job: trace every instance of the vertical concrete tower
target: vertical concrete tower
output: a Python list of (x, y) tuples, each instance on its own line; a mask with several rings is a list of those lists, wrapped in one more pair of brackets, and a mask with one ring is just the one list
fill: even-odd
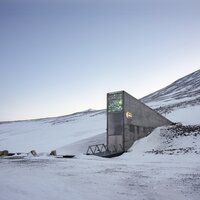
[(109, 151), (114, 153), (118, 153), (127, 151), (132, 145), (136, 140), (146, 136), (155, 128), (160, 126), (167, 125), (171, 124), (171, 121), (170, 121), (138, 100), (130, 95), (124, 91), (117, 91), (119, 92), (108, 93), (107, 96), (107, 146)]

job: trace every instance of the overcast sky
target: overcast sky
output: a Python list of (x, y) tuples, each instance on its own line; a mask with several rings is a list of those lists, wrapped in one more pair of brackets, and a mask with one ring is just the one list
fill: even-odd
[(200, 0), (186, 0), (67, 0), (0, 0), (0, 121), (7, 120), (25, 119), (63, 115), (90, 108), (97, 109), (102, 109), (106, 107), (106, 93), (123, 89), (138, 99), (147, 95), (200, 68)]

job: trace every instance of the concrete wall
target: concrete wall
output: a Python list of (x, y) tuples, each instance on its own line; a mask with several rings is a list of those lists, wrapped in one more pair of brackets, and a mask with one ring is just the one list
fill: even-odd
[[(124, 151), (126, 151), (131, 147), (135, 140), (139, 139), (148, 135), (155, 128), (161, 126), (170, 124), (171, 122), (167, 119), (155, 111), (150, 108), (146, 105), (138, 100), (127, 93), (123, 91), (124, 101), (124, 141), (123, 148), (124, 146)], [(128, 118), (127, 119), (126, 112), (131, 113), (132, 117)]]
[[(146, 136), (156, 127), (170, 124), (171, 122), (167, 119), (141, 102), (124, 91), (114, 93), (110, 93), (106, 96), (108, 98), (115, 94), (122, 94), (122, 99), (123, 97), (122, 104), (123, 104), (122, 109), (112, 112), (107, 110), (107, 143), (109, 151), (127, 151), (132, 145), (136, 140)], [(107, 103), (107, 109), (109, 104)]]

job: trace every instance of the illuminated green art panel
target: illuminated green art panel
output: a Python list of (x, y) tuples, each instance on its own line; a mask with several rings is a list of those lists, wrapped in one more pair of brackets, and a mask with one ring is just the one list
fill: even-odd
[(112, 94), (108, 96), (108, 112), (119, 112), (123, 110), (123, 94), (121, 93), (115, 93), (117, 94)]

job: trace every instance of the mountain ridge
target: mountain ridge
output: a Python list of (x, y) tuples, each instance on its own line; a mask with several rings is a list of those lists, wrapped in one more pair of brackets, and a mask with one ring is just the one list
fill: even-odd
[(157, 111), (162, 114), (166, 114), (171, 112), (176, 109), (179, 109), (197, 105), (200, 105), (200, 70), (198, 70), (185, 76), (175, 81), (169, 85), (163, 88), (144, 97), (140, 99), (141, 101)]

